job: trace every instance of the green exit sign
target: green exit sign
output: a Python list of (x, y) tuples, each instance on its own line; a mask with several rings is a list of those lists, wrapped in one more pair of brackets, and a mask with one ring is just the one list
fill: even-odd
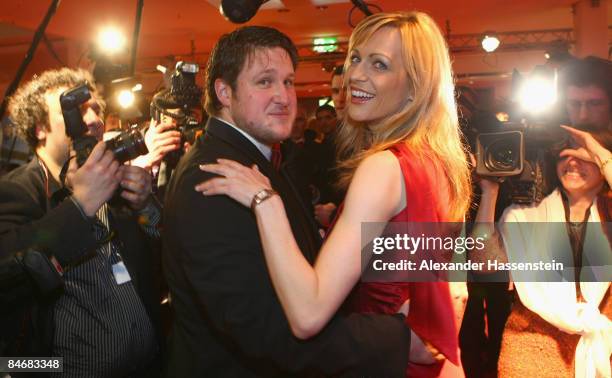
[(337, 42), (337, 38), (333, 37), (324, 37), (322, 38), (315, 38), (313, 41), (313, 50), (320, 53), (333, 52), (337, 50), (338, 48)]

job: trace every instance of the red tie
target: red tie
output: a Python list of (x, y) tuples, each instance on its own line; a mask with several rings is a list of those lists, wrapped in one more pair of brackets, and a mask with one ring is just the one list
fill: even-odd
[(272, 152), (271, 157), (271, 161), (272, 165), (277, 171), (280, 169), (282, 160), (282, 156), (281, 152), (280, 143), (275, 143), (274, 145), (273, 143), (271, 150)]

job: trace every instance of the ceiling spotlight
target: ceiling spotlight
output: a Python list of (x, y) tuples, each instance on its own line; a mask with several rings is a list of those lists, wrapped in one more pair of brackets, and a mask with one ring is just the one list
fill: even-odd
[(486, 34), (483, 38), (481, 42), (482, 47), (485, 51), (489, 53), (495, 51), (498, 47), (500, 44), (500, 40), (494, 35), (490, 34)]
[(549, 47), (545, 50), (545, 56), (548, 61), (554, 64), (561, 66), (567, 62), (572, 60), (572, 56), (569, 52), (569, 46), (567, 42), (561, 40), (557, 40), (550, 43)]
[(117, 96), (117, 100), (121, 108), (126, 109), (130, 107), (134, 104), (135, 98), (134, 93), (130, 90), (125, 89), (120, 91)]
[(98, 37), (98, 44), (100, 51), (103, 51), (109, 54), (112, 54), (122, 50), (126, 42), (125, 38), (121, 32), (117, 29), (113, 27), (108, 27), (101, 31)]

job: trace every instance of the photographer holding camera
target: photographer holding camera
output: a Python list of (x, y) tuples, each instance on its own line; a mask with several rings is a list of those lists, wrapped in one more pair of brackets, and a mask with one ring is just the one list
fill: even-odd
[(199, 66), (194, 63), (188, 63), (180, 61), (170, 78), (170, 87), (162, 90), (154, 95), (150, 106), (151, 112), (151, 121), (145, 133), (145, 141), (150, 153), (137, 159), (136, 164), (146, 169), (150, 169), (156, 179), (156, 192), (159, 198), (163, 198), (165, 188), (180, 158), (194, 142), (197, 137), (203, 130), (203, 112), (201, 103), (202, 89), (196, 85), (196, 75), (199, 71)]
[[(505, 209), (496, 232), (493, 226), (500, 189), (499, 183), (488, 178), (481, 178), (482, 195), (475, 220), (474, 235), (490, 235), (485, 255), (474, 253), (470, 258), (479, 261), (517, 262), (528, 261), (534, 256), (554, 256), (556, 260), (568, 262), (567, 277), (563, 276), (562, 282), (544, 282), (543, 273), (536, 279), (520, 271), (512, 271), (516, 295), (513, 307), (503, 330), (497, 375), (501, 377), (537, 376), (543, 377), (610, 376), (609, 338), (612, 331), (612, 298), (610, 294), (610, 250), (612, 210), (610, 187), (612, 180), (610, 114), (610, 62), (588, 58), (571, 63), (565, 70), (562, 91), (568, 118), (574, 127), (561, 126), (569, 133), (569, 142), (545, 150), (548, 179), (552, 190), (539, 202), (524, 206), (515, 204)], [(599, 272), (596, 280), (592, 272)]]
[[(32, 161), (7, 175), (0, 184), (0, 258), (5, 259), (19, 251), (35, 246), (57, 261), (63, 274), (63, 288), (55, 295), (38, 298), (29, 315), (20, 336), (20, 343), (4, 353), (12, 355), (49, 356), (63, 357), (63, 376), (153, 376), (160, 370), (157, 366), (161, 333), (158, 327), (158, 298), (154, 281), (154, 258), (151, 247), (157, 234), (156, 228), (160, 213), (151, 202), (151, 177), (144, 169), (134, 166), (122, 165), (118, 156), (119, 149), (101, 142), (105, 127), (101, 119), (102, 107), (96, 96), (95, 87), (89, 87), (90, 98), (76, 107), (80, 111), (86, 130), (84, 137), (93, 137), (98, 141), (87, 156), (77, 149), (76, 154), (85, 161), (78, 167), (72, 148), (78, 141), (67, 136), (68, 130), (60, 103), (60, 95), (85, 82), (93, 83), (91, 75), (84, 71), (64, 68), (45, 72), (22, 86), (10, 100), (9, 108), (14, 123), (37, 154)], [(110, 201), (117, 189), (123, 201)]]
[[(589, 133), (565, 126), (573, 141), (561, 151), (550, 151), (550, 162), (554, 167), (557, 187), (539, 203), (528, 206), (513, 205), (507, 208), (501, 218), (498, 234), (492, 228), (500, 184), (487, 179), (481, 181), (482, 195), (476, 218), (475, 235), (499, 235), (490, 238), (484, 255), (474, 254), (471, 258), (476, 261), (496, 260), (500, 262), (513, 262), (530, 261), (532, 256), (554, 256), (557, 261), (570, 261), (568, 272), (574, 271), (569, 282), (524, 282), (523, 272), (514, 272), (515, 301), (503, 331), (498, 369), (498, 377), (523, 377), (527, 376), (558, 377), (582, 376), (588, 368), (596, 369), (601, 376), (609, 376), (609, 352), (606, 356), (605, 338), (612, 332), (612, 299), (610, 295), (609, 268), (604, 268), (597, 280), (591, 277), (592, 268), (610, 266), (610, 221), (612, 217), (612, 203), (609, 196), (610, 184), (612, 180), (612, 158), (610, 136), (607, 131)], [(599, 369), (608, 365), (607, 374)], [(537, 235), (534, 241), (529, 235)]]

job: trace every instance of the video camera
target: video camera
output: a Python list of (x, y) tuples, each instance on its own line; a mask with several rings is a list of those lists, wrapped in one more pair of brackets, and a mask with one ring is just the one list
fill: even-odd
[(504, 131), (485, 133), (481, 133), (476, 136), (476, 172), (479, 176), (493, 178), (500, 182), (507, 182), (511, 203), (526, 204), (537, 203), (543, 199), (545, 195), (553, 189), (549, 179), (555, 168), (549, 164), (551, 153), (567, 143), (567, 138), (560, 127), (550, 124), (519, 122), (508, 122), (501, 124)]
[[(196, 75), (199, 71), (198, 64), (179, 61), (176, 65), (175, 70), (170, 79), (170, 88), (162, 90), (154, 96), (150, 106), (152, 118), (159, 122), (161, 121), (161, 116), (165, 115), (176, 120), (178, 130), (181, 134), (181, 146), (186, 142), (193, 143), (201, 126), (201, 124), (193, 110), (201, 107), (202, 89), (196, 85)], [(174, 152), (180, 155), (179, 151)]]
[(568, 143), (568, 135), (559, 127), (561, 115), (556, 105), (557, 89), (557, 72), (538, 65), (528, 77), (522, 77), (516, 70), (513, 74), (513, 87), (514, 107), (510, 113), (511, 121), (500, 122), (493, 128), (487, 124), (486, 131), (477, 134), (474, 141), (476, 156), (476, 172), (479, 176), (493, 178), (505, 183), (510, 202), (521, 204), (537, 203), (554, 188), (550, 178), (555, 174), (554, 153), (559, 151)]
[[(81, 112), (81, 106), (91, 98), (90, 85), (86, 82), (64, 92), (60, 96), (60, 103), (64, 119), (66, 134), (73, 141), (73, 147), (76, 152), (76, 157), (78, 166), (82, 166), (88, 158), (98, 141), (95, 137), (86, 135), (88, 128), (84, 121)], [(106, 141), (106, 148), (113, 152), (115, 158), (120, 164), (133, 159), (148, 152), (143, 136), (138, 130), (133, 129), (128, 131), (124, 131), (119, 135), (112, 139)]]

